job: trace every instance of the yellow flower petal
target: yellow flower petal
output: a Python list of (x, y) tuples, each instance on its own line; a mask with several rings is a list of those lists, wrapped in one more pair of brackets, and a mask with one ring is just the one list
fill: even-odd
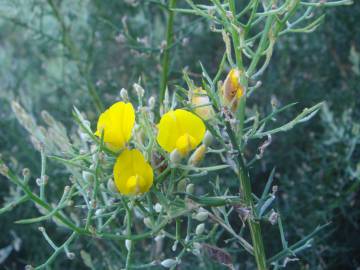
[(104, 112), (100, 116), (98, 120), (97, 126), (97, 130), (94, 134), (100, 138), (103, 131), (104, 135), (104, 142), (108, 145), (110, 149), (115, 150), (119, 150), (124, 147), (126, 143), (130, 140), (132, 132), (135, 122), (135, 112), (133, 107), (131, 103), (117, 102)]
[(187, 133), (185, 133), (185, 134), (179, 137), (176, 142), (176, 147), (182, 156), (184, 156), (196, 147), (196, 142), (194, 138), (190, 135)]
[(243, 96), (244, 92), (244, 88), (242, 86), (239, 81), (240, 77), (240, 71), (237, 69), (231, 69), (225, 80), (223, 85), (220, 90), (221, 90), (221, 94), (224, 105), (228, 105), (227, 106), (231, 105), (232, 110), (235, 111), (238, 105), (238, 103), (239, 99)]
[(170, 111), (163, 115), (158, 126), (159, 131), (158, 133), (157, 140), (159, 144), (165, 151), (170, 152), (176, 149), (183, 155), (196, 148), (197, 145), (199, 145), (203, 138), (206, 130), (205, 125), (199, 117), (192, 113), (181, 109), (179, 109), (174, 111)]
[(135, 150), (125, 150), (121, 153), (117, 159), (113, 169), (115, 184), (120, 193), (127, 195), (135, 195), (147, 192), (153, 184), (153, 171), (150, 165), (145, 159), (139, 150), (133, 149)]

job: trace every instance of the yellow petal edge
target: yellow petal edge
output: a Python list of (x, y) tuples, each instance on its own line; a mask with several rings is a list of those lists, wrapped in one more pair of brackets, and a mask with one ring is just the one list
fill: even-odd
[(109, 148), (113, 150), (118, 150), (122, 149), (131, 138), (132, 132), (135, 122), (135, 112), (133, 107), (131, 103), (117, 102), (110, 107), (104, 112), (100, 116), (97, 123), (97, 130), (94, 134), (100, 138), (103, 131), (104, 135), (104, 141)]
[(119, 192), (124, 195), (136, 195), (144, 193), (149, 190), (153, 183), (153, 170), (149, 163), (145, 159), (141, 152), (136, 149), (130, 150), (126, 149), (120, 154), (115, 163), (113, 170), (115, 184)]
[(169, 153), (176, 149), (180, 152), (181, 155), (186, 155), (192, 150), (196, 148), (202, 141), (204, 137), (206, 129), (205, 125), (201, 119), (201, 118), (192, 113), (182, 109), (178, 109), (173, 111), (170, 111), (163, 115), (158, 126), (158, 131), (157, 140), (159, 144), (163, 149)]

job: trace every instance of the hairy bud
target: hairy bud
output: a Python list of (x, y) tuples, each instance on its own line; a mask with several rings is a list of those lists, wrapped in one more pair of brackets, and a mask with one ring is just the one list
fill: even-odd
[(171, 268), (179, 263), (177, 262), (179, 261), (172, 259), (167, 259), (163, 260), (160, 264), (164, 267), (167, 268)]
[(205, 228), (205, 224), (203, 223), (202, 223), (197, 226), (195, 231), (196, 235), (200, 235), (204, 232)]

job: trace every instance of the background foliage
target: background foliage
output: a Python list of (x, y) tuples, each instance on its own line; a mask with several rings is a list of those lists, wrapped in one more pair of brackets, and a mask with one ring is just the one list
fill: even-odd
[[(331, 222), (330, 226), (320, 235), (312, 248), (301, 255), (300, 261), (289, 264), (289, 269), (355, 269), (360, 266), (360, 262), (356, 255), (360, 253), (359, 234), (360, 135), (360, 100), (358, 96), (360, 81), (360, 5), (356, 0), (354, 5), (326, 10), (326, 19), (316, 32), (305, 35), (288, 35), (278, 43), (274, 57), (262, 80), (263, 85), (250, 100), (250, 108), (268, 112), (275, 106), (300, 101), (300, 106), (304, 107), (326, 100), (326, 107), (319, 115), (306, 124), (287, 133), (275, 136), (259, 166), (254, 168), (254, 179), (260, 183), (264, 182), (273, 167), (277, 166), (276, 181), (280, 191), (281, 216), (286, 223), (289, 240), (297, 240), (320, 224)], [(161, 1), (114, 1), (86, 0), (80, 1), (0, 0), (0, 152), (17, 172), (27, 166), (35, 175), (39, 174), (40, 154), (34, 150), (26, 131), (20, 126), (10, 107), (10, 100), (19, 101), (42, 126), (41, 111), (46, 110), (65, 126), (70, 133), (76, 129), (72, 116), (73, 105), (82, 109), (94, 125), (100, 106), (93, 105), (94, 90), (106, 107), (118, 98), (121, 87), (131, 89), (132, 84), (140, 79), (148, 96), (157, 93), (160, 79), (159, 60), (162, 52), (166, 18)], [(171, 52), (171, 85), (182, 84), (181, 75), (182, 69), (186, 67), (195, 80), (200, 77), (200, 60), (213, 75), (221, 58), (224, 46), (220, 36), (210, 31), (208, 23), (201, 18), (177, 14), (175, 20), (176, 43)], [(49, 248), (37, 230), (37, 226), (14, 225), (15, 220), (30, 216), (36, 211), (23, 205), (6, 215), (1, 215), (0, 225), (2, 232), (0, 239), (0, 267), (6, 269), (19, 269), (28, 263), (42, 261), (48, 256)], [(101, 241), (84, 241), (78, 243), (78, 250), (87, 251), (72, 261), (61, 258), (54, 263), (54, 270), (66, 267), (87, 268), (86, 254), (92, 257), (95, 266), (103, 257), (112, 262), (119, 254), (106, 250), (111, 248)], [(65, 174), (50, 162), (52, 185), (57, 185), (67, 180)], [(1, 175), (0, 204), (4, 204), (11, 188)], [(63, 19), (70, 27), (65, 29), (51, 6), (54, 1)], [(270, 250), (280, 243), (273, 243), (271, 234), (265, 237), (266, 249)]]

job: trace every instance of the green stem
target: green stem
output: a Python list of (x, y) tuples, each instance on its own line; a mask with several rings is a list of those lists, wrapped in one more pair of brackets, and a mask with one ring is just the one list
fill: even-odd
[[(132, 201), (129, 209), (124, 203), (126, 210), (127, 214), (126, 219), (127, 220), (126, 229), (128, 235), (131, 235), (132, 220), (132, 210), (134, 202), (135, 201)], [(125, 269), (127, 270), (130, 269), (131, 265), (131, 257), (132, 257), (134, 241), (130, 239), (131, 243), (128, 249), (128, 253), (127, 253)]]
[(46, 168), (46, 159), (44, 147), (43, 145), (41, 148), (41, 165), (40, 188), (40, 198), (44, 201), (46, 201), (45, 196), (45, 188), (46, 182), (45, 184), (46, 178), (45, 172)]
[(160, 104), (162, 104), (165, 94), (166, 87), (168, 82), (169, 69), (170, 55), (170, 48), (172, 47), (174, 39), (173, 36), (173, 30), (174, 18), (175, 12), (171, 9), (175, 8), (176, 2), (176, 0), (170, 0), (168, 6), (168, 18), (166, 34), (166, 48), (164, 49), (164, 53), (162, 63), (162, 72), (160, 86), (160, 91), (159, 100)]
[(239, 161), (241, 161), (239, 164), (239, 177), (241, 190), (243, 194), (244, 200), (247, 206), (251, 209), (252, 217), (248, 219), (248, 223), (250, 230), (252, 241), (254, 252), (255, 259), (257, 264), (257, 270), (267, 270), (266, 263), (266, 257), (261, 232), (260, 221), (256, 221), (253, 217), (255, 216), (254, 204), (252, 198), (251, 185), (248, 173), (246, 169), (241, 156), (239, 156)]
[[(49, 213), (53, 211), (53, 209), (49, 204), (44, 201), (38, 196), (31, 191), (29, 187), (18, 178), (14, 173), (10, 172), (8, 172), (7, 178), (12, 182), (21, 188), (28, 198), (36, 204), (49, 212)], [(73, 223), (64, 215), (59, 212), (54, 214), (54, 217), (61, 221), (65, 225), (72, 230), (78, 234), (87, 234), (91, 235), (87, 231), (83, 229), (78, 227)], [(1, 166), (2, 162), (0, 159), (0, 164)]]
[(257, 65), (259, 61), (264, 50), (266, 44), (268, 40), (269, 31), (270, 31), (272, 25), (275, 18), (274, 16), (270, 15), (267, 19), (265, 25), (258, 47), (254, 56), (247, 71), (249, 77), (251, 77), (254, 73)]
[[(230, 124), (227, 121), (226, 126), (233, 148), (239, 153), (237, 163), (240, 187), (246, 206), (251, 209), (252, 217), (248, 219), (248, 223), (250, 230), (254, 252), (254, 254), (258, 270), (266, 270), (266, 258), (259, 220), (255, 221), (255, 211), (249, 175), (242, 156), (241, 151), (242, 145), (240, 148), (239, 146), (237, 138)], [(233, 26), (231, 31), (236, 60), (236, 64), (241, 73), (240, 83), (246, 90), (247, 86), (247, 79), (244, 72), (241, 54), (239, 31)], [(237, 133), (240, 138), (240, 142), (242, 142), (242, 137), (245, 117), (246, 95), (241, 98), (237, 114), (239, 122)], [(236, 13), (235, 0), (229, 0), (230, 9), (233, 15), (234, 21), (233, 23), (236, 25)], [(265, 42), (266, 35), (264, 35), (260, 43), (256, 57), (259, 57)], [(268, 31), (272, 22), (273, 21), (268, 20), (267, 25)], [(256, 65), (258, 59), (257, 59), (251, 63), (252, 66)]]
[(255, 259), (257, 264), (257, 270), (266, 270), (266, 257), (262, 237), (260, 225), (259, 221), (255, 220), (254, 218), (256, 215), (255, 209), (252, 197), (251, 185), (248, 172), (246, 167), (237, 142), (235, 134), (232, 129), (230, 124), (227, 121), (226, 128), (230, 138), (233, 148), (239, 153), (237, 161), (238, 174), (240, 183), (240, 187), (246, 207), (251, 208), (251, 218), (248, 219), (248, 223), (250, 230), (254, 252)]
[[(239, 70), (243, 70), (243, 63), (241, 54), (240, 41), (240, 37), (238, 29), (235, 26), (231, 26), (231, 32), (234, 49), (236, 60), (237, 67)], [(229, 3), (230, 9), (232, 13), (234, 19), (233, 22), (236, 26), (236, 13), (235, 0), (230, 0)]]

